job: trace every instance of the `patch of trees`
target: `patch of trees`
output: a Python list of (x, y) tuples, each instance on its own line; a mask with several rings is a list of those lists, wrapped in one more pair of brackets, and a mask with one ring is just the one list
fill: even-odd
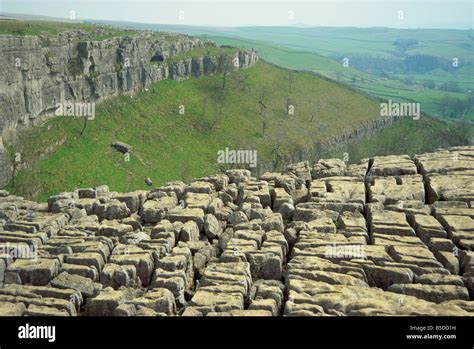
[(454, 92), (461, 92), (462, 90), (458, 83), (454, 81), (447, 81), (440, 85), (439, 88), (440, 90)]
[(393, 45), (397, 47), (400, 51), (404, 52), (408, 49), (414, 46), (418, 45), (418, 40), (413, 38), (399, 38), (393, 42)]
[(222, 90), (224, 90), (226, 85), (226, 79), (229, 74), (238, 67), (238, 61), (235, 63), (231, 56), (225, 54), (221, 54), (218, 58), (218, 70), (222, 75)]
[[(428, 55), (417, 55), (403, 56), (399, 58), (386, 58), (363, 55), (355, 55), (350, 57), (350, 64), (360, 70), (383, 77), (389, 77), (390, 74), (421, 74), (428, 73), (436, 69), (440, 69), (447, 72), (452, 72), (464, 65), (470, 63), (460, 61), (458, 68), (454, 68), (451, 60), (440, 57)], [(331, 56), (336, 60), (341, 61), (344, 57), (342, 56)]]
[(405, 58), (403, 61), (406, 73), (407, 72), (422, 73), (426, 73), (439, 68), (444, 70), (448, 70), (449, 68), (450, 61), (443, 59), (439, 57), (427, 55), (413, 55)]
[(440, 102), (439, 110), (442, 115), (446, 117), (458, 119), (462, 119), (467, 113), (474, 110), (474, 94), (468, 94), (468, 98), (464, 99), (459, 98), (446, 95)]
[[(404, 68), (402, 60), (389, 59), (377, 57), (362, 55), (350, 55), (350, 65), (356, 67), (356, 68), (369, 73), (378, 75), (397, 72), (402, 73)], [(334, 56), (333, 58), (338, 61), (342, 61), (345, 56)]]
[(422, 82), (422, 86), (425, 88), (430, 89), (436, 89), (437, 87), (436, 83), (434, 81), (430, 80), (426, 80)]
[(443, 91), (450, 92), (456, 92), (458, 93), (463, 92), (463, 88), (460, 86), (458, 82), (454, 81), (447, 81), (443, 83), (437, 84), (434, 81), (430, 80), (426, 80), (421, 83), (421, 84), (424, 88), (433, 90), (436, 89)]

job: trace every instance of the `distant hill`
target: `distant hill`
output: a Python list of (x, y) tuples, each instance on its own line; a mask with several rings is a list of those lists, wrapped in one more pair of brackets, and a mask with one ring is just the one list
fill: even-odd
[[(348, 84), (377, 97), (402, 101), (419, 102), (423, 111), (436, 116), (474, 121), (474, 30), (433, 29), (358, 28), (346, 27), (337, 28), (325, 27), (231, 27), (207, 27), (176, 25), (167, 25), (124, 22), (90, 21), (143, 29), (163, 30), (202, 36), (213, 39), (219, 44), (232, 44), (242, 47), (257, 47), (266, 60), (287, 68), (311, 70), (330, 78)], [(446, 112), (458, 108), (458, 112)], [(347, 59), (347, 68), (343, 63)]]

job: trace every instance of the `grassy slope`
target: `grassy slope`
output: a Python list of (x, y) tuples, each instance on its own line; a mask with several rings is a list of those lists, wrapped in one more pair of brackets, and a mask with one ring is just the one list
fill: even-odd
[[(54, 193), (82, 186), (92, 186), (107, 182), (113, 190), (127, 191), (144, 187), (143, 179), (150, 176), (156, 185), (169, 180), (183, 179), (209, 174), (217, 170), (217, 151), (226, 147), (241, 149), (257, 149), (259, 163), (273, 162), (277, 148), (281, 155), (294, 154), (300, 149), (308, 149), (317, 141), (338, 134), (375, 117), (380, 113), (378, 102), (345, 87), (307, 73), (294, 73), (291, 94), (289, 90), (289, 72), (262, 62), (251, 68), (234, 73), (228, 77), (225, 91), (221, 89), (222, 79), (220, 75), (189, 80), (184, 82), (162, 81), (149, 91), (141, 93), (134, 98), (123, 96), (111, 99), (97, 106), (96, 119), (88, 122), (85, 135), (79, 136), (84, 120), (67, 117), (58, 117), (50, 120), (44, 125), (23, 134), (20, 142), (21, 148), (11, 150), (20, 152), (29, 168), (18, 173), (14, 188), (8, 187), (14, 192), (30, 197), (38, 194), (41, 200)], [(121, 154), (114, 152), (109, 145), (115, 139), (131, 144), (133, 151), (130, 162), (126, 162)], [(261, 94), (267, 107), (263, 120), (259, 115), (258, 99)], [(285, 112), (288, 99), (295, 107), (295, 115), (290, 116)], [(186, 107), (185, 116), (178, 113), (180, 104)], [(262, 133), (262, 120), (267, 122), (266, 133)], [(34, 164), (37, 157), (45, 157), (39, 164)]]
[[(443, 121), (438, 120), (426, 117), (422, 117), (418, 120), (407, 118), (393, 124), (383, 129), (375, 135), (365, 139), (354, 140), (336, 148), (323, 150), (320, 154), (320, 158), (343, 158), (344, 153), (349, 154), (349, 163), (355, 163), (364, 158), (374, 156), (396, 154), (407, 154), (411, 156), (425, 152), (431, 151), (437, 148), (444, 148), (468, 143), (470, 135), (473, 135), (471, 126), (464, 124), (449, 124)], [(459, 141), (464, 139), (464, 143)]]
[[(382, 78), (351, 67), (345, 67), (340, 63), (316, 53), (302, 49), (295, 50), (274, 44), (270, 42), (252, 40), (232, 37), (212, 36), (204, 36), (222, 45), (234, 45), (240, 47), (253, 47), (258, 49), (260, 55), (269, 61), (283, 67), (293, 69), (310, 70), (325, 76), (351, 85), (377, 97), (401, 101), (415, 101), (421, 103), (421, 108), (425, 113), (437, 114), (440, 101), (447, 95), (453, 97), (462, 99), (466, 98), (466, 94), (462, 93), (440, 91), (440, 90), (427, 89), (415, 84), (410, 86), (401, 81), (405, 79), (408, 75), (394, 75), (390, 78)], [(417, 82), (431, 80), (439, 84), (448, 81), (457, 81), (462, 88), (474, 88), (474, 81), (469, 73), (469, 68), (460, 68), (459, 74), (455, 75), (446, 73), (434, 75), (409, 75)], [(474, 112), (467, 114), (466, 119), (474, 121)]]
[[(455, 81), (464, 89), (474, 89), (473, 60), (474, 51), (468, 31), (448, 30), (399, 30), (384, 28), (358, 29), (354, 28), (306, 28), (250, 27), (231, 32), (215, 33), (214, 35), (204, 34), (219, 44), (231, 44), (242, 47), (256, 47), (267, 60), (287, 68), (312, 70), (330, 78), (346, 82), (366, 92), (378, 97), (402, 101), (413, 101), (420, 102), (423, 111), (432, 114), (438, 114), (439, 102), (447, 95), (462, 99), (466, 98), (466, 94), (442, 91), (434, 89), (428, 89), (416, 84), (408, 85), (403, 82), (406, 78), (410, 77), (420, 84), (424, 81), (431, 80), (439, 84), (448, 81)], [(391, 44), (399, 37), (417, 38), (421, 43), (415, 48), (408, 50), (406, 54), (426, 54), (451, 59), (456, 56), (463, 62), (471, 62), (471, 65), (459, 68), (458, 74), (442, 72), (421, 75), (405, 74), (394, 75), (389, 78), (383, 78), (349, 67), (343, 67), (341, 63), (328, 58), (337, 55), (344, 55), (348, 57), (355, 55), (362, 55), (382, 57), (388, 59), (400, 59), (398, 50)], [(469, 120), (474, 121), (474, 110), (465, 117)]]
[[(467, 99), (467, 93), (449, 92), (423, 87), (423, 81), (430, 80), (440, 85), (447, 81), (456, 81), (464, 91), (474, 90), (474, 54), (474, 30), (433, 29), (356, 28), (342, 28), (321, 27), (309, 28), (287, 27), (251, 27), (227, 28), (169, 25), (141, 24), (122, 22), (109, 22), (116, 25), (134, 27), (144, 29), (168, 31), (213, 37), (218, 44), (234, 44), (240, 47), (255, 47), (266, 60), (287, 68), (312, 70), (330, 78), (347, 83), (374, 96), (400, 101), (415, 101), (421, 103), (421, 109), (427, 113), (440, 116), (439, 103), (447, 95), (460, 99)], [(405, 55), (428, 55), (440, 57), (450, 61), (456, 56), (462, 64), (469, 63), (452, 72), (437, 71), (422, 75), (404, 74), (392, 74), (388, 79), (355, 69), (342, 67), (341, 62), (333, 61), (334, 57), (362, 58), (375, 57), (390, 60), (399, 60), (405, 58), (392, 43), (399, 38), (416, 38), (420, 44), (407, 50)], [(474, 109), (465, 116), (466, 120), (474, 121)], [(404, 81), (413, 77), (415, 84), (409, 85)]]
[[(287, 27), (253, 27), (225, 28), (173, 25), (142, 24), (111, 21), (110, 24), (153, 30), (170, 31), (214, 38), (218, 44), (233, 44), (239, 47), (255, 47), (266, 60), (287, 68), (312, 70), (329, 78), (344, 82), (375, 96), (400, 101), (415, 101), (421, 103), (421, 109), (427, 113), (441, 116), (439, 105), (446, 95), (460, 99), (467, 99), (467, 93), (449, 92), (423, 87), (423, 81), (430, 80), (440, 85), (447, 81), (456, 81), (464, 91), (474, 90), (474, 46), (472, 40), (474, 36), (472, 30), (367, 28), (337, 28), (323, 27), (309, 28)], [(432, 55), (448, 60), (457, 57), (464, 66), (460, 66), (456, 71), (436, 71), (421, 75), (405, 74), (390, 74), (390, 78), (384, 78), (355, 69), (342, 67), (341, 62), (337, 62), (332, 58), (347, 56), (350, 60), (356, 58), (375, 57), (388, 60), (399, 60), (405, 58), (392, 43), (399, 38), (416, 38), (419, 42), (418, 46), (409, 48), (406, 52), (407, 55)], [(465, 116), (466, 120), (474, 121), (474, 109)], [(415, 84), (409, 85), (405, 81), (413, 77)]]

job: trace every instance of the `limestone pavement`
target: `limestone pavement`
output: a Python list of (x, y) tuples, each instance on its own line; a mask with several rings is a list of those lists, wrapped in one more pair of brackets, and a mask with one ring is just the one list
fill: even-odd
[(307, 162), (291, 165), (282, 173), (265, 173), (257, 179), (246, 169), (232, 169), (219, 174), (197, 179), (188, 184), (176, 181), (150, 191), (112, 192), (106, 185), (93, 188), (82, 188), (50, 197), (47, 203), (37, 203), (0, 191), (0, 315), (25, 316), (76, 316), (81, 315), (104, 316), (352, 316), (395, 315), (468, 316), (474, 313), (474, 147), (457, 147), (411, 157), (401, 155), (375, 157), (350, 166), (338, 159), (321, 160), (312, 166)]

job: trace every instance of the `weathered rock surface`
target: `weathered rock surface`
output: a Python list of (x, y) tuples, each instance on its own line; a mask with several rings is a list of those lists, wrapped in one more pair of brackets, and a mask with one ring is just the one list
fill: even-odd
[[(0, 212), (3, 218), (0, 228), (0, 316), (73, 316), (77, 315), (116, 316), (356, 316), (391, 315), (466, 316), (474, 314), (474, 211), (473, 202), (467, 194), (472, 190), (471, 171), (468, 167), (474, 146), (438, 151), (446, 167), (437, 162), (436, 153), (418, 155), (413, 162), (408, 156), (391, 156), (365, 160), (356, 166), (368, 173), (350, 172), (344, 163), (336, 160), (321, 160), (313, 167), (304, 162), (289, 166), (285, 173), (265, 173), (261, 179), (253, 178), (248, 170), (229, 170), (224, 174), (197, 179), (191, 183), (172, 182), (147, 192), (113, 193), (106, 187), (86, 188), (53, 196), (42, 206), (4, 192), (0, 193)], [(449, 160), (454, 151), (466, 158), (460, 168)], [(97, 201), (87, 210), (85, 200)], [(282, 210), (283, 205), (293, 205), (293, 211)], [(450, 179), (456, 183), (456, 188), (448, 186)], [(184, 208), (179, 202), (182, 198), (188, 203)], [(443, 183), (447, 191), (440, 190), (439, 183)], [(441, 178), (451, 176), (444, 183)]]

